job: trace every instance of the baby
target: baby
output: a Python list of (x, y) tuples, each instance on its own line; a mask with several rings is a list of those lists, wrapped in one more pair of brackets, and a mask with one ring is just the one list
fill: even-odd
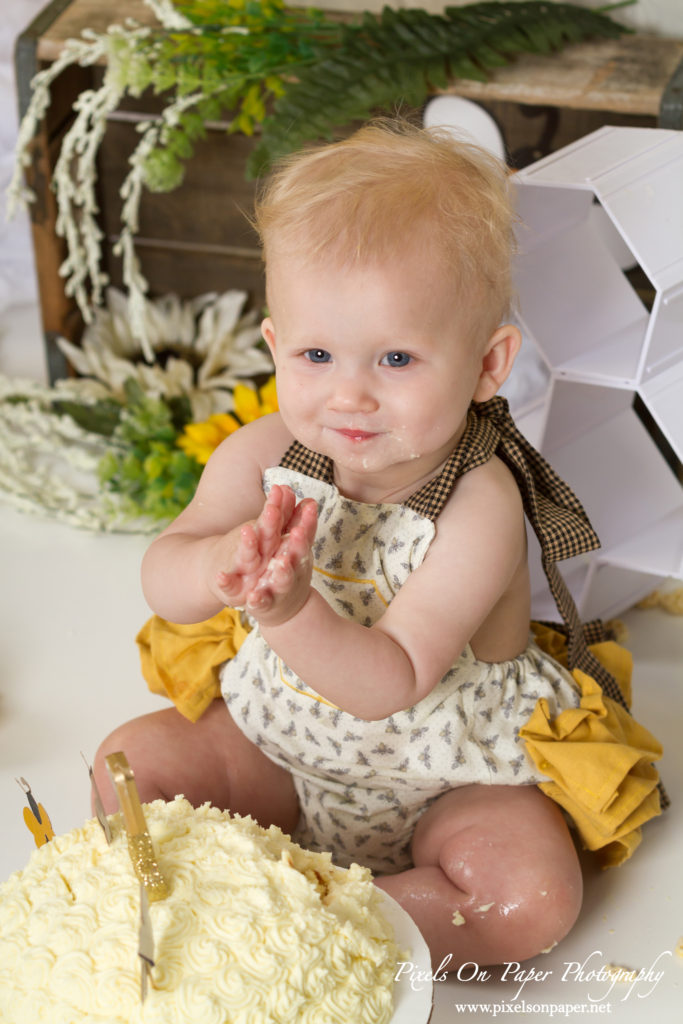
[[(183, 795), (278, 825), (310, 849), (331, 849), (337, 863), (364, 862), (418, 923), (437, 964), (450, 953), (451, 969), (466, 961), (491, 964), (531, 957), (562, 939), (576, 920), (582, 897), (581, 869), (565, 816), (538, 786), (549, 782), (519, 734), (540, 707), (546, 723), (581, 705), (581, 690), (570, 673), (530, 641), (530, 592), (523, 497), (518, 476), (499, 455), (500, 432), (514, 431), (502, 399), (494, 397), (509, 374), (521, 341), (518, 329), (506, 321), (509, 306), (513, 215), (506, 169), (473, 146), (402, 124), (374, 122), (345, 141), (296, 155), (284, 162), (263, 191), (255, 211), (266, 264), (268, 315), (261, 326), (275, 363), (280, 412), (258, 420), (229, 437), (211, 457), (192, 502), (150, 547), (143, 562), (143, 587), (155, 613), (174, 623), (201, 622), (227, 606), (241, 609), (251, 629), (236, 656), (222, 667), (222, 695), (194, 725), (169, 708), (116, 729), (97, 754), (96, 773), (103, 777), (103, 756), (114, 749), (125, 749), (145, 800)], [(592, 536), (579, 503), (558, 480), (567, 502), (559, 530), (571, 533), (574, 520)]]

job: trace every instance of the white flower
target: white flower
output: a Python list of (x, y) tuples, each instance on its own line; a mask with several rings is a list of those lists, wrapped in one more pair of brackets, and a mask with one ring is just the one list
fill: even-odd
[(168, 29), (183, 29), (192, 27), (192, 22), (186, 18), (172, 6), (170, 0), (144, 0), (145, 4), (151, 9), (158, 20)]
[[(32, 381), (12, 380), (0, 375), (0, 493), (2, 500), (25, 512), (43, 515), (81, 528), (100, 531), (146, 532), (159, 529), (159, 524), (142, 517), (132, 518), (123, 497), (102, 487), (98, 473), (99, 460), (113, 447), (109, 439), (84, 430), (69, 415), (56, 413), (52, 407), (57, 393)], [(64, 380), (60, 397), (79, 399), (70, 382)]]
[(80, 377), (68, 381), (68, 388), (90, 398), (114, 397), (123, 400), (125, 381), (132, 378), (150, 395), (163, 398), (187, 396), (191, 404), (193, 420), (202, 421), (214, 413), (230, 411), (233, 407), (232, 388), (242, 379), (274, 372), (271, 357), (263, 345), (256, 311), (243, 313), (247, 294), (233, 289), (221, 295), (210, 293), (185, 301), (172, 294), (156, 300), (143, 299), (144, 336), (155, 361), (145, 362), (143, 348), (130, 324), (128, 300), (119, 290), (109, 288), (106, 295), (106, 307), (95, 311), (93, 322), (85, 329), (81, 346), (76, 346), (65, 339), (58, 339), (58, 345)]

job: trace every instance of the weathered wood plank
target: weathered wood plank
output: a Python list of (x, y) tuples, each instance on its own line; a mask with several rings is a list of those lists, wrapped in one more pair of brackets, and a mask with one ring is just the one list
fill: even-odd
[[(250, 249), (257, 255), (258, 241), (245, 215), (252, 212), (255, 186), (245, 178), (245, 164), (254, 143), (242, 135), (228, 135), (225, 131), (208, 130), (206, 138), (196, 144), (194, 157), (187, 163), (185, 179), (182, 185), (171, 193), (145, 193), (141, 202), (139, 234), (143, 236), (186, 243), (204, 243), (211, 246), (228, 246)], [(134, 123), (110, 122), (98, 158), (98, 181), (102, 224), (106, 234), (115, 236), (120, 230), (121, 200), (119, 194), (120, 185), (128, 169), (127, 159), (140, 138)]]
[(446, 91), (482, 101), (492, 99), (530, 105), (551, 105), (574, 109), (611, 111), (625, 113), (658, 115), (663, 94), (669, 80), (683, 58), (683, 41), (647, 35), (627, 35), (618, 40), (605, 40), (575, 44), (553, 56), (521, 55), (510, 65), (496, 70), (486, 84), (457, 78)]
[[(265, 302), (265, 287), (262, 263), (259, 257), (194, 247), (185, 247), (138, 238), (136, 242), (136, 253), (148, 283), (150, 296), (158, 296), (173, 292), (183, 298), (192, 298), (211, 291), (221, 292), (234, 288), (246, 291), (254, 308), (262, 308)], [(110, 246), (106, 246), (103, 263), (113, 285), (122, 287), (120, 259), (113, 256)]]
[(127, 18), (131, 18), (143, 25), (149, 25), (157, 23), (149, 7), (144, 4), (143, 0), (119, 0), (114, 4), (106, 3), (101, 0), (73, 0), (54, 20), (39, 39), (37, 49), (38, 60), (49, 62), (54, 61), (60, 54), (66, 41), (71, 38), (78, 38), (85, 27), (100, 33), (105, 31), (111, 23), (123, 24)]

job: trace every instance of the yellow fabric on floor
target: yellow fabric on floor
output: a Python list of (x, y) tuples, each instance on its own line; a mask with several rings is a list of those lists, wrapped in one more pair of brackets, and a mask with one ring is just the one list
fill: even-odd
[[(580, 706), (560, 713), (555, 719), (551, 719), (547, 700), (540, 699), (528, 723), (520, 729), (520, 736), (525, 739), (528, 753), (541, 772), (552, 779), (538, 787), (567, 811), (573, 820), (585, 847), (596, 852), (603, 866), (613, 866), (627, 859), (641, 841), (641, 825), (661, 812), (657, 789), (658, 773), (651, 763), (662, 756), (661, 744), (619, 705), (604, 695), (594, 679), (577, 669), (572, 674), (581, 692)], [(628, 651), (612, 642), (591, 645), (591, 650), (615, 677), (626, 697), (630, 698), (631, 657)], [(534, 627), (538, 645), (561, 662), (565, 653), (564, 638), (547, 627)]]
[(142, 672), (151, 691), (170, 698), (180, 713), (193, 722), (197, 721), (214, 699), (221, 695), (219, 669), (222, 663), (234, 656), (250, 631), (242, 625), (239, 611), (226, 607), (209, 620), (195, 624), (175, 624), (154, 615), (144, 625), (137, 636)]

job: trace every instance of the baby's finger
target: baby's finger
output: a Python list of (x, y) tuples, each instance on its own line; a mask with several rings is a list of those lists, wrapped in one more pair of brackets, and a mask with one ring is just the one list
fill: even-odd
[(259, 549), (262, 556), (269, 558), (278, 545), (282, 534), (285, 517), (283, 509), (286, 499), (278, 485), (274, 485), (266, 500), (264, 507), (256, 523), (258, 534)]
[(305, 565), (310, 556), (310, 550), (311, 542), (303, 525), (299, 525), (292, 529), (287, 538), (286, 546), (283, 552), (283, 561), (286, 561), (287, 566), (296, 569)]
[(311, 543), (313, 541), (317, 527), (317, 504), (314, 499), (304, 499), (299, 504), (294, 511), (288, 526), (288, 532), (297, 527), (303, 527)]
[(308, 541), (311, 545), (315, 538), (318, 520), (318, 511), (317, 504), (314, 500), (310, 499), (305, 502), (305, 507), (302, 511), (302, 516), (301, 525), (305, 532)]
[(296, 509), (297, 503), (297, 498), (292, 488), (287, 485), (280, 485), (280, 489), (282, 493), (282, 502), (281, 506), (282, 516), (282, 532), (286, 532), (289, 526), (290, 521)]
[(273, 593), (268, 586), (258, 585), (247, 595), (245, 602), (245, 607), (247, 611), (255, 614), (264, 612), (272, 607), (274, 599)]
[(216, 582), (220, 590), (224, 592), (228, 596), (239, 592), (241, 585), (241, 578), (237, 573), (220, 571), (216, 575)]
[(272, 495), (273, 497), (273, 506), (277, 508), (280, 516), (279, 525), (279, 532), (282, 534), (286, 533), (291, 520), (296, 511), (297, 503), (297, 498), (292, 488), (287, 485), (273, 485), (267, 501), (268, 504)]
[(271, 560), (268, 570), (267, 581), (270, 588), (277, 594), (284, 594), (291, 586), (294, 579), (296, 565), (297, 561), (296, 556), (292, 553), (290, 545), (288, 543), (285, 549), (281, 549), (277, 556)]
[(253, 525), (250, 523), (242, 526), (240, 533), (240, 542), (236, 554), (236, 561), (241, 570), (259, 560), (259, 538), (256, 530)]

